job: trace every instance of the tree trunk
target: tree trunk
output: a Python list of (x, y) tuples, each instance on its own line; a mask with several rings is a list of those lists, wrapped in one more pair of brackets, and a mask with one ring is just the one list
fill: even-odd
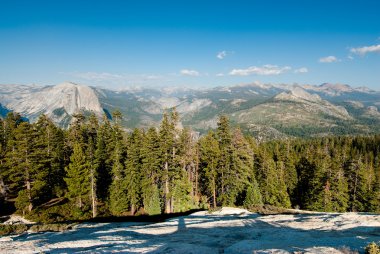
[(199, 157), (198, 148), (196, 151), (196, 161), (195, 176), (195, 195), (198, 196), (198, 179), (199, 163)]
[(165, 184), (164, 190), (165, 202), (165, 213), (170, 213), (170, 200), (168, 196), (169, 196), (169, 191), (168, 170), (168, 163), (166, 160), (165, 165), (165, 180), (164, 178)]
[(136, 209), (134, 204), (132, 204), (131, 207), (131, 214), (132, 216), (136, 213), (135, 212)]
[[(31, 211), (33, 207), (31, 193), (31, 183), (29, 179), (28, 179), (27, 178), (26, 184), (27, 190), (27, 194), (29, 203), (28, 208), (28, 212), (32, 212)], [(28, 178), (29, 178), (29, 174), (28, 173)]]
[(92, 216), (94, 219), (97, 215), (97, 210), (96, 199), (95, 182), (94, 176), (93, 169), (91, 169), (91, 190), (92, 206)]
[[(31, 212), (32, 208), (33, 208), (31, 192), (31, 186), (30, 175), (29, 168), (27, 167), (25, 168), (26, 176), (26, 185), (28, 200), (29, 204), (28, 207), (28, 211)], [(26, 163), (29, 164), (28, 157), (28, 151), (26, 151)]]
[(7, 194), (6, 190), (6, 186), (5, 185), (2, 177), (0, 175), (0, 196), (6, 198), (6, 194)]
[(358, 165), (355, 172), (354, 190), (353, 193), (353, 199), (352, 210), (351, 208), (352, 212), (356, 212), (356, 205), (355, 207), (356, 199), (357, 188), (358, 182)]
[(174, 198), (175, 197), (171, 196), (170, 201), (170, 213), (173, 213), (174, 211)]
[(215, 184), (216, 186), (215, 182), (215, 178), (213, 178), (213, 208), (216, 208), (216, 187)]

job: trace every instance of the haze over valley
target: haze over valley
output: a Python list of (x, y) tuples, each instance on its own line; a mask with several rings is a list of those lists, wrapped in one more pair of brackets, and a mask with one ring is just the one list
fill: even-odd
[(302, 0), (167, 1), (77, 0), (54, 1), (2, 0), (0, 8), (0, 253), (205, 253), (380, 254), (380, 0), (349, 1), (337, 0), (306, 1)]

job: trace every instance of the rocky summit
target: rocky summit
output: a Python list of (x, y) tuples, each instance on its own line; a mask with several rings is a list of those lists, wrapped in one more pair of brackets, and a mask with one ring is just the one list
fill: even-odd
[(105, 113), (110, 119), (112, 111), (119, 110), (123, 113), (123, 127), (127, 129), (138, 127), (147, 127), (158, 124), (164, 110), (174, 108), (180, 113), (182, 124), (202, 133), (215, 127), (219, 115), (224, 114), (230, 117), (234, 124), (241, 126), (243, 130), (255, 134), (258, 139), (263, 140), (303, 136), (321, 136), (335, 134), (363, 134), (378, 133), (377, 127), (380, 122), (379, 104), (380, 98), (380, 92), (374, 91), (367, 88), (355, 88), (341, 84), (303, 85), (269, 84), (256, 83), (205, 89), (175, 88), (135, 88), (131, 87), (120, 90), (113, 90), (76, 84), (67, 82), (54, 86), (20, 85), (0, 85), (0, 94), (1, 112), (3, 116), (9, 111), (17, 111), (32, 122), (36, 120), (40, 114), (45, 114), (60, 126), (68, 127), (72, 119), (73, 114), (77, 112), (92, 112), (100, 118)]

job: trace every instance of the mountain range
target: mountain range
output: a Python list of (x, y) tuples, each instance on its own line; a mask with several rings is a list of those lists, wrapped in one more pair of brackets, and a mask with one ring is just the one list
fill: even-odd
[(123, 113), (123, 125), (127, 130), (136, 127), (147, 127), (157, 125), (161, 119), (164, 110), (175, 107), (180, 114), (182, 124), (202, 133), (211, 128), (215, 128), (219, 115), (224, 114), (228, 115), (234, 124), (239, 125), (244, 131), (252, 133), (260, 140), (283, 138), (293, 136), (317, 136), (335, 134), (368, 134), (380, 132), (380, 92), (363, 87), (355, 88), (343, 84), (301, 85), (293, 85), (283, 84), (279, 85), (256, 83), (206, 89), (176, 88), (129, 88), (122, 90), (113, 90), (76, 84), (68, 82), (53, 86), (21, 85), (0, 85), (0, 112), (3, 116), (10, 111), (17, 111), (32, 122), (36, 120), (40, 114), (46, 114), (56, 123), (63, 127), (68, 127), (72, 119), (72, 115), (79, 111), (92, 112), (100, 118), (104, 114), (111, 118), (111, 112), (117, 109)]

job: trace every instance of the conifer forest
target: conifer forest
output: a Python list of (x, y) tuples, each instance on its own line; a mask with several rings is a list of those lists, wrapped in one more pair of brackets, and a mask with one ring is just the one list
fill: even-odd
[(33, 125), (16, 113), (9, 113), (0, 123), (0, 214), (14, 206), (18, 213), (48, 221), (61, 221), (69, 219), (85, 219), (104, 216), (149, 215), (182, 212), (199, 208), (214, 208), (220, 206), (239, 206), (249, 208), (266, 204), (279, 207), (331, 212), (361, 211), (380, 212), (380, 136), (361, 136), (323, 137), (308, 139), (292, 139), (259, 143), (252, 136), (246, 135), (225, 116), (219, 116), (217, 128), (201, 135), (186, 128), (179, 128), (179, 116), (175, 109), (164, 113), (160, 125), (145, 129), (124, 130), (120, 123), (123, 116), (117, 111), (113, 113), (112, 120), (105, 118), (101, 121), (94, 115), (76, 114), (69, 129), (61, 129), (43, 114)]

